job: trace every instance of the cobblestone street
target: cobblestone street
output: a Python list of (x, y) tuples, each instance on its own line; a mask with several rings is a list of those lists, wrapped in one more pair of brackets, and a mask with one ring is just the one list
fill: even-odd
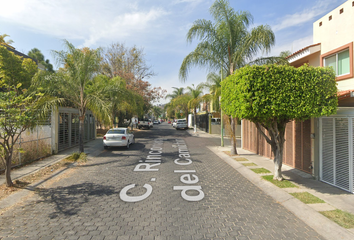
[[(111, 148), (103, 151), (98, 157), (92, 158), (84, 165), (76, 167), (72, 173), (66, 175), (51, 185), (33, 194), (26, 202), (7, 211), (0, 218), (0, 238), (5, 239), (155, 239), (324, 239), (320, 235), (251, 183), (213, 153), (205, 146), (219, 145), (219, 139), (206, 138), (202, 139), (191, 136), (185, 131), (172, 129), (170, 125), (161, 124), (150, 130), (141, 131), (136, 134), (136, 142), (129, 150), (121, 148)], [(145, 186), (150, 185), (152, 190), (150, 195), (134, 202), (127, 202), (122, 200), (121, 190), (132, 183), (137, 185), (127, 190), (125, 199), (131, 199), (149, 193)], [(158, 159), (150, 157), (153, 153), (161, 152), (161, 165), (158, 164)], [(191, 155), (178, 156), (184, 142), (187, 146), (182, 153)], [(156, 139), (163, 139), (162, 145), (156, 145)], [(149, 163), (144, 168), (142, 163)]]

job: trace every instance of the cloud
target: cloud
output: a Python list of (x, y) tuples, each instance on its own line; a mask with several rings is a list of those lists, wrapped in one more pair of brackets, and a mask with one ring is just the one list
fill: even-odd
[(13, 0), (2, 3), (0, 10), (0, 18), (6, 21), (20, 25), (33, 31), (61, 38), (70, 39), (83, 40), (85, 46), (91, 46), (103, 39), (114, 39), (118, 40), (128, 36), (135, 36), (149, 31), (158, 25), (159, 20), (164, 16), (170, 14), (161, 8), (152, 6), (144, 8), (144, 6), (140, 6), (138, 11), (138, 3), (133, 1), (111, 1), (81, 0), (77, 1), (65, 0), (58, 1), (46, 0)]
[(293, 14), (287, 15), (282, 18), (278, 24), (272, 26), (273, 31), (276, 32), (291, 27), (298, 26), (310, 21), (313, 21), (315, 17), (322, 15), (327, 12), (329, 11), (329, 5), (330, 7), (332, 3), (333, 5), (333, 0), (322, 0), (315, 2), (313, 7), (304, 10)]
[(174, 0), (173, 3), (173, 4), (188, 3), (194, 4), (198, 4), (204, 1), (202, 0)]
[(270, 56), (279, 56), (279, 54), (283, 51), (291, 51), (291, 53), (293, 53), (303, 48), (313, 44), (313, 38), (312, 33), (311, 35), (303, 37), (303, 38), (296, 39), (291, 42), (286, 43), (281, 45), (276, 45), (272, 50)]

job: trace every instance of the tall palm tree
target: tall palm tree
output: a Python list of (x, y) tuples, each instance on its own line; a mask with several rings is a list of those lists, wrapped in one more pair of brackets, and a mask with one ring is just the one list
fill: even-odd
[(191, 99), (188, 103), (188, 108), (194, 110), (194, 132), (196, 132), (196, 112), (197, 108), (202, 100), (202, 96), (204, 85), (203, 83), (196, 85), (195, 87), (193, 83), (191, 88), (189, 85), (187, 88), (189, 90), (189, 94), (190, 94), (192, 98)]
[(74, 47), (74, 45), (65, 40), (64, 42), (66, 50), (53, 52), (58, 63), (64, 66), (56, 76), (56, 81), (51, 82), (52, 86), (56, 89), (67, 102), (79, 109), (79, 118), (80, 122), (79, 127), (79, 153), (84, 152), (83, 136), (84, 132), (84, 122), (87, 109), (89, 109), (94, 113), (99, 113), (96, 115), (108, 115), (109, 107), (104, 97), (104, 93), (110, 89), (98, 88), (94, 87), (99, 85), (99, 81), (93, 81), (100, 67), (100, 49), (93, 50), (85, 48), (86, 49), (78, 49)]
[(169, 98), (173, 99), (184, 94), (184, 88), (182, 87), (179, 88), (175, 87), (171, 87), (174, 89), (172, 94), (165, 95), (167, 96), (165, 97), (166, 99)]
[[(253, 21), (253, 17), (249, 12), (243, 11), (236, 12), (229, 5), (228, 0), (216, 0), (210, 8), (210, 12), (215, 22), (209, 20), (201, 19), (195, 21), (187, 34), (187, 41), (190, 42), (195, 38), (200, 41), (194, 50), (185, 57), (180, 68), (179, 76), (182, 81), (186, 81), (190, 69), (194, 66), (202, 66), (212, 71), (221, 71), (227, 74), (225, 77), (233, 73), (237, 69), (243, 66), (254, 58), (259, 51), (269, 52), (271, 47), (275, 44), (275, 36), (269, 25), (260, 25), (248, 30)], [(236, 139), (232, 137), (232, 147), (231, 154), (237, 154), (236, 145)], [(237, 119), (231, 118), (231, 125), (234, 126), (233, 131), (235, 131), (235, 122)]]

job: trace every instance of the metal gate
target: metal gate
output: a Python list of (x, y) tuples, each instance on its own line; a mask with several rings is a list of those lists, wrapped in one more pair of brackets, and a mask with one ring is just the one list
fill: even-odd
[(203, 131), (208, 132), (209, 132), (209, 114), (204, 114), (200, 115), (196, 115), (196, 123), (197, 127)]
[(354, 133), (353, 131), (354, 117), (324, 117), (319, 119), (320, 145), (320, 180), (327, 183), (353, 193), (354, 192), (353, 187), (354, 183), (353, 176), (354, 169), (353, 162), (353, 153)]
[[(77, 110), (59, 109), (58, 134), (58, 151), (59, 151), (78, 145), (79, 141), (79, 116)], [(95, 120), (93, 114), (89, 112), (85, 115), (84, 126), (84, 135), (83, 139), (85, 143), (90, 140), (95, 138)]]

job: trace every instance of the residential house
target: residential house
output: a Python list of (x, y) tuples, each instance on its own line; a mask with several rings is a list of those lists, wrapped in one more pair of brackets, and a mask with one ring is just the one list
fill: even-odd
[[(354, 116), (354, 91), (353, 60), (354, 22), (354, 1), (349, 0), (332, 11), (313, 23), (313, 44), (302, 49), (288, 56), (288, 60), (292, 66), (297, 67), (306, 64), (313, 66), (330, 66), (335, 70), (338, 90), (338, 110), (336, 115), (323, 117), (300, 122), (291, 122), (287, 124), (285, 136), (286, 141), (284, 150), (283, 163), (290, 166), (311, 174), (317, 179), (345, 190), (354, 193)], [(251, 122), (243, 121), (243, 147), (258, 154), (272, 158), (270, 147)]]

